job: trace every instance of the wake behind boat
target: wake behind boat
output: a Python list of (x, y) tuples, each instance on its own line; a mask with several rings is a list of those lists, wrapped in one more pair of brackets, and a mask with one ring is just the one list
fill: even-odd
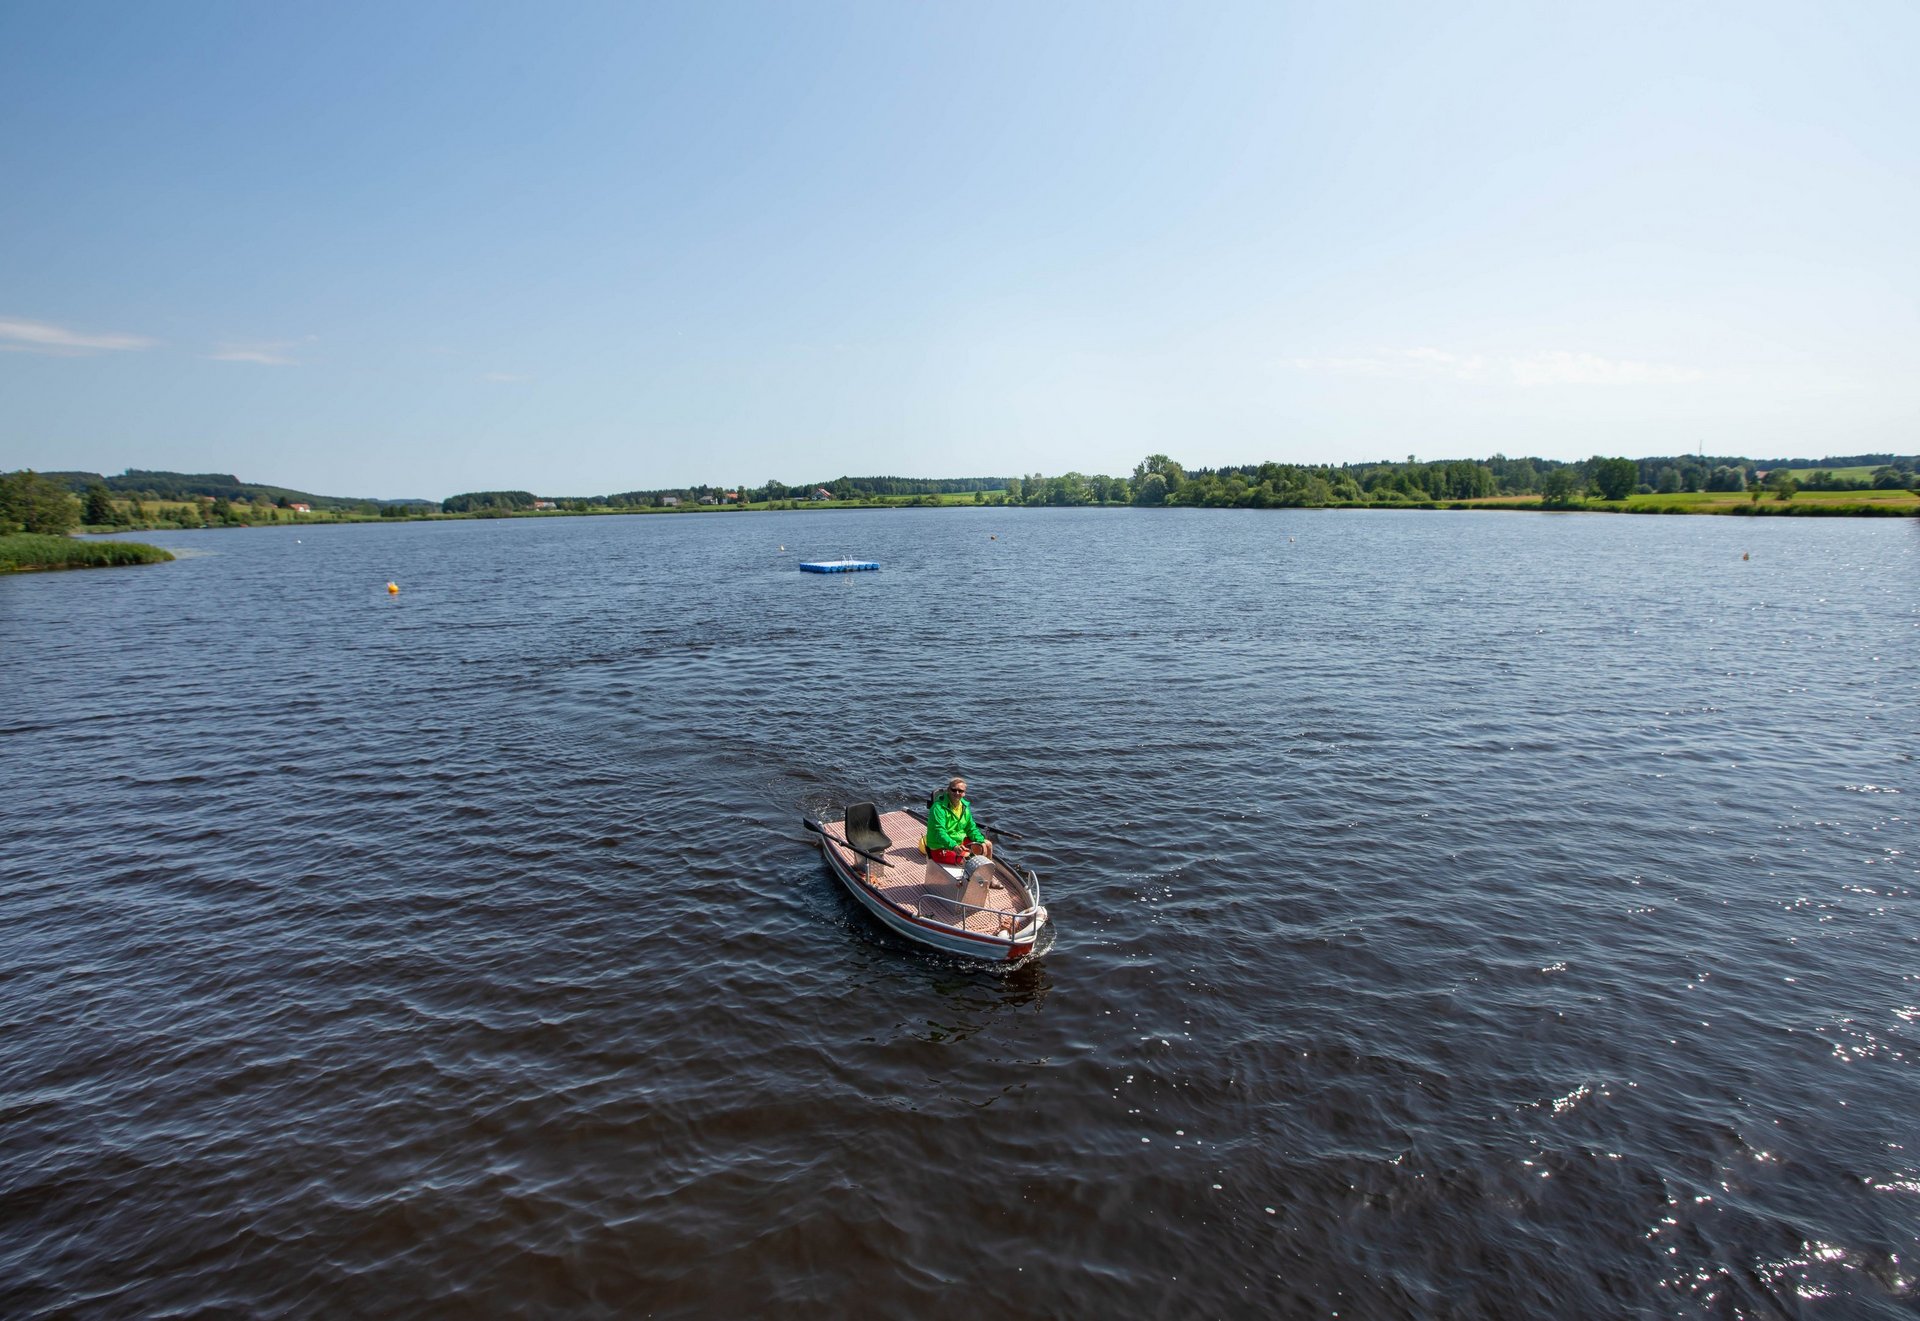
[(821, 836), (823, 854), (835, 875), (861, 905), (898, 934), (946, 952), (1000, 961), (1016, 960), (1030, 954), (1049, 916), (1039, 901), (1037, 875), (1021, 872), (1000, 857), (971, 859), (965, 866), (948, 866), (930, 859), (919, 848), (927, 822), (907, 809), (880, 813), (873, 803), (854, 803), (838, 821), (805, 819), (806, 828)]

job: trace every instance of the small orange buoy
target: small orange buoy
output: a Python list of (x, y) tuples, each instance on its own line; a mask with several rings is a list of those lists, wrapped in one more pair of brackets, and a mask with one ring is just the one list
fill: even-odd
[(1743, 561), (1750, 561), (1750, 552), (1744, 552), (1742, 557)]
[(390, 581), (387, 585), (387, 592), (390, 594), (398, 594), (399, 589), (396, 583)]

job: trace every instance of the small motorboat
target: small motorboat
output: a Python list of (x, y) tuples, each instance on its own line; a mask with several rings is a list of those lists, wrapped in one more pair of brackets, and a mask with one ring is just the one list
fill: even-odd
[(1037, 874), (1019, 871), (996, 852), (994, 859), (972, 858), (963, 866), (948, 866), (928, 858), (919, 845), (926, 828), (925, 818), (909, 810), (880, 812), (873, 803), (853, 803), (837, 822), (806, 818), (805, 827), (818, 835), (829, 867), (857, 901), (898, 934), (949, 953), (1000, 961), (1018, 960), (1031, 953), (1049, 915), (1039, 901)]

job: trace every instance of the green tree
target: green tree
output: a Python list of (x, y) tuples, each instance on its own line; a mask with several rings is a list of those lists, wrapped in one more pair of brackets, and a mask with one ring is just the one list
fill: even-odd
[(1167, 480), (1164, 474), (1159, 472), (1152, 472), (1136, 477), (1133, 483), (1133, 494), (1132, 503), (1137, 506), (1159, 506), (1165, 504), (1169, 493)]
[(1532, 459), (1522, 458), (1517, 460), (1498, 460), (1503, 470), (1500, 479), (1500, 488), (1504, 493), (1515, 494), (1530, 493), (1538, 488), (1540, 479)]
[(1165, 495), (1170, 498), (1177, 493), (1185, 480), (1184, 468), (1162, 453), (1149, 456), (1133, 469), (1132, 481), (1136, 496), (1135, 503), (1142, 503), (1137, 497), (1142, 481), (1150, 475), (1159, 475), (1165, 483)]
[(59, 484), (30, 469), (0, 475), (0, 534), (19, 531), (63, 536), (77, 526), (81, 513), (79, 503)]
[(107, 487), (101, 481), (88, 484), (84, 498), (84, 522), (89, 525), (111, 525), (118, 521), (117, 512)]
[(1579, 494), (1579, 486), (1570, 466), (1561, 466), (1549, 471), (1542, 485), (1542, 505), (1546, 508), (1568, 508), (1572, 506)]
[(1624, 500), (1631, 493), (1638, 481), (1638, 467), (1632, 460), (1621, 458), (1602, 458), (1596, 455), (1588, 464), (1590, 477), (1601, 498), (1610, 501)]

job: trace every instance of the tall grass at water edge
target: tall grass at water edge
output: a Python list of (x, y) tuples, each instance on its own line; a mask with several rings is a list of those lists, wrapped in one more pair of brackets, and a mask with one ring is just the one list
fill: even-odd
[(39, 570), (122, 566), (165, 562), (175, 558), (170, 552), (148, 544), (127, 542), (84, 541), (65, 536), (21, 533), (0, 537), (0, 573)]

